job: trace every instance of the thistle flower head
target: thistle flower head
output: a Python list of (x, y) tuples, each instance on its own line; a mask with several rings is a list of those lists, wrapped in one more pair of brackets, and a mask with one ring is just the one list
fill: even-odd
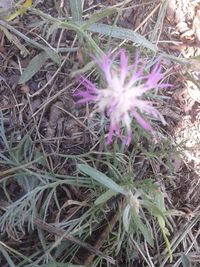
[[(108, 145), (112, 140), (114, 134), (123, 140), (122, 129), (125, 128), (125, 141), (127, 145), (130, 144), (132, 134), (131, 125), (133, 117), (141, 127), (148, 131), (153, 131), (153, 130), (149, 122), (145, 120), (142, 114), (152, 117), (165, 123), (164, 118), (153, 105), (153, 102), (145, 100), (145, 94), (150, 90), (162, 88), (168, 86), (165, 84), (159, 84), (159, 82), (163, 77), (163, 73), (162, 75), (159, 59), (148, 75), (144, 74), (144, 65), (136, 53), (134, 60), (134, 64), (130, 65), (129, 64), (128, 56), (123, 49), (113, 55), (103, 55), (101, 59), (94, 58), (101, 70), (105, 78), (106, 85), (105, 88), (97, 88), (96, 85), (83, 76), (79, 77), (79, 80), (85, 88), (85, 90), (80, 89), (74, 94), (79, 97), (79, 103), (91, 102), (95, 103), (95, 112), (106, 115), (110, 121), (109, 130), (107, 138)], [(114, 63), (115, 59), (119, 57), (120, 62), (118, 68)]]

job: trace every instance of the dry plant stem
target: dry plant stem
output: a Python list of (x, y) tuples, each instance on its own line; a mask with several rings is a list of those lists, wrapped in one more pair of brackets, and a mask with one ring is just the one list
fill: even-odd
[(77, 118), (75, 116), (65, 109), (64, 109), (61, 107), (57, 106), (57, 108), (61, 110), (65, 113), (71, 117), (83, 127), (87, 130), (96, 138), (98, 138), (98, 136), (88, 127)]
[(152, 262), (149, 262), (149, 261), (144, 254), (139, 246), (135, 240), (131, 237), (131, 239), (130, 237), (133, 247), (135, 246), (142, 256), (144, 260), (145, 260), (149, 267), (156, 267), (150, 263)]
[[(39, 129), (42, 121), (42, 117), (43, 118), (46, 106), (45, 106), (41, 113), (40, 118), (38, 122), (38, 127)], [(54, 90), (54, 84), (53, 84), (50, 90), (46, 99), (47, 102), (49, 98), (50, 98), (51, 94)], [(54, 83), (56, 80), (55, 78), (55, 80)]]
[(24, 106), (24, 103), (20, 103), (18, 104), (14, 104), (0, 105), (0, 109), (1, 111), (13, 108), (17, 107)]
[[(41, 139), (41, 135), (39, 129), (39, 125), (38, 125), (35, 117), (33, 117), (32, 116), (33, 120), (36, 130), (39, 141)], [(40, 142), (41, 147), (43, 154), (44, 155), (45, 155), (44, 159), (45, 157), (46, 159), (46, 155), (45, 150), (42, 142)], [(28, 96), (28, 101), (31, 113), (32, 115), (33, 113), (33, 111), (30, 99)], [(45, 160), (46, 163), (49, 169), (50, 169), (50, 166), (48, 160)], [(35, 135), (35, 139), (36, 141), (36, 137)]]
[[(96, 249), (99, 249), (102, 245), (104, 241), (108, 236), (110, 232), (111, 232), (117, 222), (119, 218), (119, 209), (118, 212), (115, 212), (112, 217), (108, 224), (106, 226), (100, 234), (97, 239), (94, 245), (95, 250)], [(83, 263), (84, 265), (89, 266), (92, 262), (95, 256), (95, 254), (93, 253), (87, 257)]]
[(149, 251), (148, 246), (146, 241), (144, 241), (144, 245), (148, 259), (152, 267), (156, 267), (155, 266), (152, 261), (151, 258)]
[[(200, 228), (197, 233), (196, 234), (196, 235), (190, 244), (190, 246), (186, 249), (188, 250), (184, 251), (185, 256), (186, 255), (191, 251), (189, 250), (193, 249), (194, 244), (199, 236), (200, 234)], [(175, 263), (173, 267), (178, 267), (180, 265), (181, 261), (180, 257), (179, 260)]]
[[(160, 38), (160, 37), (162, 33), (163, 26), (163, 22), (164, 18), (161, 20), (160, 27), (160, 28), (157, 34), (158, 34), (158, 36), (156, 42), (156, 47), (158, 45)], [(154, 36), (154, 31), (153, 34)], [(165, 16), (164, 15), (164, 17), (165, 17)], [(153, 41), (153, 40), (152, 39), (152, 41)]]
[[(163, 3), (160, 4), (160, 9), (157, 16), (157, 20), (151, 35), (150, 41), (153, 42), (155, 42), (156, 41), (156, 46), (158, 42), (162, 32), (163, 24), (163, 23), (165, 16), (168, 4), (169, 1), (167, 0), (165, 1), (159, 1)], [(156, 38), (156, 36), (157, 36), (159, 37)], [(157, 41), (155, 40), (157, 39)]]
[(68, 58), (68, 54), (63, 61), (60, 66), (49, 80), (42, 88), (33, 94), (29, 94), (29, 97), (34, 97), (41, 94), (47, 87), (50, 83), (51, 84), (54, 79), (58, 73), (64, 65)]
[(140, 24), (141, 25), (137, 25), (139, 26), (135, 29), (133, 30), (136, 32), (148, 21), (151, 16), (153, 16), (153, 15), (157, 10), (160, 6), (160, 2), (150, 13)]
[[(132, 6), (130, 5), (127, 7), (122, 9), (125, 10), (138, 7), (149, 5), (155, 3), (155, 0), (154, 1), (150, 1), (145, 3), (137, 4), (133, 4)], [(118, 4), (116, 4), (115, 7), (123, 5), (120, 3)], [(130, 2), (132, 2), (132, 0), (128, 0), (130, 1), (127, 1), (126, 5)]]
[[(50, 103), (60, 95), (68, 89), (74, 84), (72, 83), (71, 83), (65, 87), (61, 90), (59, 91), (45, 102), (45, 103), (41, 105), (39, 109), (32, 115), (32, 117), (36, 116), (44, 107)], [(29, 96), (31, 95), (28, 96), (32, 97), (34, 95)]]
[(50, 49), (55, 51), (58, 52), (57, 49), (56, 47), (56, 49), (50, 45), (48, 41), (46, 41), (43, 37), (38, 34), (34, 32), (32, 32), (32, 34), (37, 36), (37, 38), (42, 40)]
[[(69, 57), (69, 53), (68, 53), (65, 58), (61, 64), (61, 65), (56, 71), (49, 81), (38, 91), (35, 93), (31, 95), (28, 96), (33, 97), (42, 93), (45, 88), (46, 90), (46, 88), (53, 80), (64, 65), (67, 60)], [(75, 38), (72, 44), (72, 48), (71, 46), (72, 49), (75, 43), (76, 39), (77, 38)], [(41, 122), (41, 121), (43, 114), (42, 115), (40, 121), (39, 125)], [(68, 86), (66, 89), (69, 88)], [(63, 90), (59, 91), (60, 92)], [(72, 83), (71, 84), (72, 86)], [(64, 90), (65, 92), (65, 89)], [(50, 97), (50, 94), (49, 95)], [(56, 95), (57, 97), (57, 94)]]
[(103, 258), (108, 262), (112, 264), (114, 264), (116, 263), (114, 259), (112, 257), (106, 256), (100, 251), (94, 247), (89, 244), (78, 239), (72, 236), (65, 236), (65, 231), (57, 228), (37, 218), (34, 220), (34, 224), (38, 227), (50, 233), (61, 237), (62, 236), (63, 236), (63, 240), (66, 240), (71, 242), (81, 247), (86, 249), (92, 253)]
[(14, 100), (15, 104), (14, 103), (12, 104), (1, 107), (0, 105), (0, 108), (1, 110), (8, 109), (9, 105), (10, 107), (11, 108), (15, 108), (19, 111), (17, 112), (20, 112), (20, 106), (24, 107), (26, 105), (23, 103), (18, 103), (18, 102), (12, 89), (8, 84), (7, 82), (3, 80), (3, 81), (7, 87), (11, 94)]
[[(68, 53), (63, 62), (63, 63), (59, 69), (58, 69), (50, 80), (52, 80), (52, 78), (56, 78), (55, 77), (62, 66), (66, 61), (68, 59), (69, 55), (69, 53)], [(42, 120), (42, 116), (43, 117), (46, 105), (45, 105), (43, 110), (42, 111), (42, 115), (41, 113), (40, 119), (38, 124), (38, 128), (39, 128)], [(48, 95), (47, 99), (47, 103), (49, 103), (49, 102), (48, 100), (52, 97), (50, 97), (52, 92), (54, 88), (54, 85), (53, 85)], [(45, 89), (47, 84), (48, 84), (49, 83), (45, 84), (45, 86), (42, 88), (39, 90), (44, 90), (44, 87)], [(74, 46), (76, 39), (76, 37), (73, 42), (72, 47)], [(40, 138), (39, 133), (38, 131), (38, 136), (40, 140)], [(32, 117), (35, 118), (35, 116)], [(42, 143), (41, 144), (42, 146)], [(44, 154), (44, 151), (43, 152)]]
[(42, 158), (43, 160), (43, 156), (42, 156), (40, 157), (39, 157), (35, 160), (32, 161), (16, 167), (10, 168), (6, 170), (1, 172), (0, 175), (0, 179), (4, 179), (9, 175), (14, 173), (19, 170), (23, 170), (29, 167), (32, 167), (34, 163), (36, 163), (40, 161)]
[[(42, 118), (44, 114), (45, 108), (44, 108), (40, 117), (39, 124), (38, 122), (38, 127), (39, 129), (42, 119)], [(74, 39), (72, 44), (71, 47), (72, 49), (73, 47), (74, 46), (76, 41), (76, 36), (75, 39)], [(49, 93), (47, 99), (49, 99), (52, 91), (53, 91), (53, 85), (52, 88)], [(65, 58), (64, 60), (66, 63), (66, 61), (69, 57), (70, 53), (68, 53)], [(58, 69), (53, 76), (54, 78), (58, 72)], [(42, 88), (40, 89), (43, 89), (46, 85)], [(61, 68), (60, 66), (59, 71)]]

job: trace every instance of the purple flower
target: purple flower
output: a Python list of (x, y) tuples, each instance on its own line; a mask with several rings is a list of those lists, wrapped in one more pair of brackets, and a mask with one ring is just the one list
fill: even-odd
[[(91, 102), (95, 103), (94, 112), (106, 115), (110, 120), (109, 130), (107, 138), (108, 145), (112, 140), (114, 134), (123, 140), (122, 129), (125, 128), (125, 140), (127, 145), (130, 144), (132, 133), (131, 126), (132, 118), (134, 117), (141, 127), (148, 131), (153, 131), (150, 123), (145, 120), (141, 114), (147, 115), (151, 118), (152, 117), (165, 123), (163, 116), (159, 112), (153, 105), (153, 102), (145, 100), (145, 94), (152, 89), (166, 88), (167, 84), (159, 84), (159, 82), (163, 77), (161, 71), (160, 63), (159, 59), (152, 69), (149, 74), (144, 75), (144, 64), (138, 57), (137, 52), (134, 59), (134, 64), (130, 65), (129, 64), (128, 56), (123, 49), (113, 55), (103, 55), (101, 59), (94, 59), (102, 71), (105, 78), (106, 84), (105, 88), (98, 89), (93, 83), (83, 76), (79, 77), (79, 80), (86, 90), (79, 90), (74, 94), (80, 98), (78, 103), (82, 103)], [(114, 64), (114, 60), (119, 57), (120, 63), (118, 67)]]

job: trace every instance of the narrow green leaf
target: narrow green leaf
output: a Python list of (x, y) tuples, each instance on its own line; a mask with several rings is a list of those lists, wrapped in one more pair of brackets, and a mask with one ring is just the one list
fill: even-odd
[(110, 199), (112, 197), (116, 195), (116, 192), (111, 191), (113, 190), (109, 190), (107, 191), (96, 199), (94, 203), (96, 204), (94, 205), (98, 205), (104, 203)]
[[(0, 29), (2, 29), (6, 36), (6, 28), (8, 29), (7, 31), (9, 34), (8, 30), (21, 38), (28, 43), (29, 43), (38, 49), (39, 49), (46, 52), (52, 60), (58, 64), (60, 64), (60, 58), (56, 51), (50, 48), (51, 47), (46, 47), (37, 42), (23, 34), (23, 33), (17, 30), (9, 24), (4, 21), (0, 20), (0, 25), (2, 25), (3, 27), (0, 26)], [(19, 41), (19, 39), (13, 35), (8, 35), (7, 38), (15, 44), (21, 51), (24, 55), (29, 54), (29, 52)], [(54, 23), (58, 23), (57, 21)], [(10, 38), (12, 39), (9, 39)]]
[(143, 200), (142, 202), (141, 200), (141, 205), (142, 203), (144, 207), (145, 206), (149, 211), (150, 213), (151, 211), (152, 215), (156, 216), (160, 216), (164, 218), (164, 214), (160, 208), (158, 206), (147, 200)]
[(82, 19), (82, 1), (80, 0), (69, 0), (70, 6), (72, 17), (74, 21), (81, 21)]
[(160, 211), (165, 212), (166, 211), (165, 207), (164, 196), (160, 193), (158, 193), (155, 195), (155, 199), (156, 205), (160, 210)]
[(37, 55), (31, 60), (26, 68), (22, 74), (18, 83), (18, 84), (22, 84), (26, 82), (32, 78), (42, 67), (48, 58), (49, 57), (46, 52), (41, 52), (41, 53)]
[(117, 184), (111, 179), (104, 174), (93, 168), (88, 165), (82, 164), (78, 164), (78, 169), (82, 172), (88, 175), (94, 179), (95, 180), (102, 184), (102, 185), (107, 187), (113, 191), (125, 195), (127, 194), (126, 190), (121, 186)]
[(98, 55), (102, 55), (102, 53), (103, 53), (101, 49), (96, 43), (91, 36), (87, 32), (82, 30), (80, 26), (83, 24), (75, 22), (77, 23), (70, 22), (72, 23), (65, 22), (61, 22), (59, 26), (59, 27), (69, 29), (74, 31), (82, 38), (84, 38), (88, 46), (93, 50), (94, 54)]
[(170, 243), (167, 236), (169, 235), (169, 231), (168, 230), (165, 226), (165, 219), (164, 221), (163, 217), (159, 216), (157, 216), (158, 222), (163, 236), (168, 252), (170, 263), (171, 263), (173, 258), (172, 257), (172, 252), (171, 248)]
[(192, 267), (191, 263), (188, 258), (185, 254), (182, 254), (181, 257), (182, 262), (183, 266), (184, 267)]
[(59, 56), (57, 52), (50, 48), (45, 48), (44, 50), (47, 54), (52, 60), (53, 61), (59, 65), (61, 62), (60, 56)]
[(9, 41), (15, 45), (21, 52), (21, 53), (23, 56), (27, 56), (29, 53), (29, 52), (26, 48), (15, 35), (10, 32), (4, 27), (3, 26), (1, 27), (0, 25), (0, 30), (2, 30)]
[(140, 230), (144, 237), (144, 239), (148, 242), (151, 247), (154, 247), (154, 244), (152, 236), (149, 230), (146, 226), (142, 221), (139, 216), (134, 209), (131, 209), (131, 213), (135, 226)]
[(116, 38), (124, 40), (128, 40), (133, 42), (134, 43), (141, 45), (153, 51), (153, 52), (157, 52), (158, 50), (156, 46), (156, 45), (153, 44), (144, 37), (137, 33), (129, 29), (127, 29), (119, 27), (115, 27), (108, 25), (100, 23), (96, 23), (88, 27), (87, 31), (88, 30), (92, 32), (98, 33), (110, 36)]
[(53, 23), (53, 24), (49, 26), (47, 30), (46, 39), (48, 40), (55, 30), (56, 31), (58, 29), (59, 25), (58, 23)]
[(106, 9), (101, 11), (97, 13), (94, 13), (90, 18), (90, 19), (83, 23), (84, 24), (80, 27), (84, 30), (86, 29), (93, 24), (97, 22), (103, 18), (108, 16), (117, 12), (117, 9), (115, 8), (108, 8)]
[(72, 77), (72, 78), (82, 74), (88, 72), (93, 69), (95, 68), (96, 64), (94, 61), (91, 61), (84, 66), (84, 67), (71, 72), (70, 76)]
[(131, 217), (130, 216), (130, 205), (128, 204), (125, 208), (123, 214), (123, 221), (124, 227), (127, 232), (129, 231), (130, 221)]

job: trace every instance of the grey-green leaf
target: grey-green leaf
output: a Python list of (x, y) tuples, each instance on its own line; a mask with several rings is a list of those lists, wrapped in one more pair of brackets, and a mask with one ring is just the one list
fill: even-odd
[(74, 21), (81, 21), (82, 19), (82, 1), (80, 0), (69, 0), (70, 6), (72, 17)]
[(49, 56), (48, 56), (46, 52), (41, 52), (41, 53), (37, 55), (31, 60), (26, 68), (23, 72), (18, 83), (21, 84), (25, 83), (26, 82), (32, 78), (42, 67), (46, 61)]
[(84, 30), (88, 28), (90, 26), (97, 22), (103, 18), (108, 16), (117, 12), (117, 9), (115, 8), (108, 8), (106, 9), (101, 11), (97, 13), (94, 13), (86, 22), (82, 23), (84, 24), (80, 27)]
[(183, 266), (184, 267), (192, 267), (191, 263), (187, 256), (184, 254), (182, 254), (181, 257), (182, 262)]
[(82, 164), (78, 164), (78, 169), (82, 172), (88, 175), (100, 183), (104, 186), (110, 189), (115, 192), (120, 193), (124, 195), (128, 194), (127, 193), (127, 191), (121, 186), (114, 182), (114, 181), (104, 174), (93, 168), (88, 165)]
[(88, 27), (87, 31), (88, 30), (92, 32), (98, 33), (110, 36), (116, 38), (124, 40), (128, 40), (133, 42), (134, 43), (141, 45), (153, 51), (153, 52), (157, 52), (158, 50), (156, 46), (156, 45), (153, 44), (144, 37), (137, 33), (129, 29), (122, 28), (120, 27), (112, 26), (100, 23), (96, 23)]
[(43, 50), (47, 53), (48, 57), (52, 59), (52, 61), (53, 61), (59, 65), (61, 62), (61, 61), (60, 57), (56, 51), (50, 48), (46, 48)]
[(131, 212), (132, 218), (134, 222), (136, 227), (140, 230), (143, 235), (145, 240), (146, 240), (152, 248), (154, 245), (153, 239), (151, 233), (144, 223), (142, 221), (139, 216), (134, 209), (131, 209)]
[(113, 190), (109, 190), (107, 191), (101, 195), (96, 199), (94, 203), (96, 204), (94, 205), (98, 205), (104, 203), (110, 199), (112, 197), (116, 195), (116, 192), (112, 191)]
[(21, 53), (23, 56), (27, 56), (29, 53), (29, 51), (27, 49), (15, 35), (10, 32), (4, 27), (3, 26), (1, 27), (0, 25), (0, 30), (2, 30), (9, 41), (13, 43), (21, 52)]
[(130, 216), (130, 205), (128, 204), (125, 208), (123, 214), (123, 223), (124, 227), (127, 232), (129, 231), (130, 221), (131, 217)]

